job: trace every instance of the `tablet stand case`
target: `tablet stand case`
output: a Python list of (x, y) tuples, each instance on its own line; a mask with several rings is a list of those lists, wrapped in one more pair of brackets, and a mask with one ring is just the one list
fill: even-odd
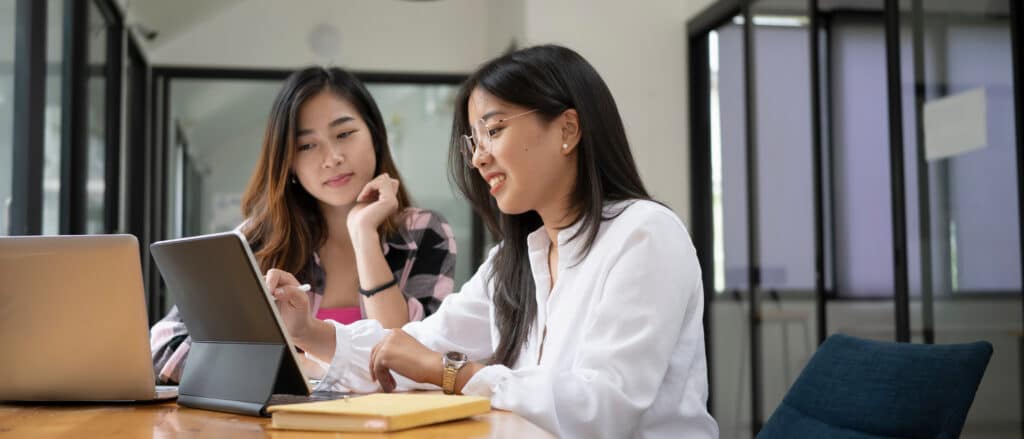
[(284, 335), (279, 326), (247, 244), (236, 233), (223, 233), (155, 243), (151, 246), (153, 256), (193, 340), (185, 364), (179, 388), (178, 404), (185, 406), (249, 415), (266, 416), (265, 409), (270, 396), (277, 393), (309, 395), (310, 389), (292, 356)]

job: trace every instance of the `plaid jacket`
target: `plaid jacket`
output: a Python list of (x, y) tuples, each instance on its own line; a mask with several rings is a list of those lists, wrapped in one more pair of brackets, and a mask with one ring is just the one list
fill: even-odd
[[(385, 258), (406, 297), (411, 320), (420, 320), (437, 310), (442, 300), (453, 291), (456, 254), (456, 241), (451, 227), (439, 213), (423, 209), (409, 208), (406, 212), (404, 226), (396, 234), (382, 241), (382, 245)], [(176, 306), (168, 314), (151, 328), (150, 342), (154, 369), (159, 383), (179, 383), (191, 340)], [(322, 302), (326, 275), (320, 265), (319, 257), (315, 253), (311, 256), (314, 263), (305, 279), (298, 279), (311, 284), (310, 299), (314, 317)]]

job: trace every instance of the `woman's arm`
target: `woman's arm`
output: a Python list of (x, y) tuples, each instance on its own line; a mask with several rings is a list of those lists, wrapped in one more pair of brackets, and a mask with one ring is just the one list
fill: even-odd
[[(275, 298), (286, 327), (296, 345), (330, 365), (318, 389), (347, 390), (359, 392), (372, 392), (380, 390), (381, 386), (370, 372), (370, 358), (372, 350), (386, 336), (393, 331), (383, 328), (378, 321), (369, 319), (358, 321), (350, 325), (344, 325), (316, 320), (308, 312), (308, 297), (298, 289), (298, 282), (283, 272), (272, 270), (267, 274), (267, 283)], [(484, 286), (490, 270), (490, 257), (462, 288), (460, 292), (450, 295), (436, 312), (422, 321), (410, 322), (401, 329), (428, 349), (435, 352), (456, 351), (466, 353), (472, 361), (485, 362), (493, 353), (490, 314), (491, 300)], [(433, 388), (432, 384), (413, 380), (402, 376), (395, 376), (398, 389)], [(440, 356), (435, 363), (440, 366)], [(409, 371), (414, 377), (417, 371)]]
[[(430, 350), (416, 339), (401, 329), (395, 329), (383, 337), (381, 341), (371, 350), (369, 371), (372, 379), (380, 383), (382, 391), (391, 392), (397, 388), (398, 384), (391, 370), (397, 370), (405, 371), (406, 377), (418, 383), (430, 384), (442, 388), (444, 370), (443, 366), (442, 353)], [(464, 386), (484, 366), (482, 362), (470, 361), (457, 372), (454, 390), (461, 395)]]
[[(394, 281), (394, 276), (384, 257), (378, 230), (381, 224), (398, 209), (397, 192), (400, 183), (385, 173), (378, 176), (366, 184), (356, 199), (357, 204), (350, 212), (347, 219), (347, 226), (355, 253), (360, 288), (367, 291), (376, 289)], [(400, 327), (409, 321), (407, 305), (400, 289), (396, 284), (371, 296), (362, 298), (367, 318), (377, 320), (386, 328)]]
[[(380, 238), (376, 228), (358, 231), (350, 231), (355, 252), (360, 289), (370, 290), (386, 284), (394, 280), (394, 276), (383, 254)], [(400, 327), (409, 321), (409, 314), (405, 297), (397, 283), (390, 287), (369, 297), (362, 297), (367, 318), (379, 321), (384, 328), (395, 328)]]
[(169, 313), (152, 327), (150, 333), (150, 341), (154, 370), (157, 381), (162, 384), (179, 383), (185, 360), (190, 349), (191, 339), (176, 307), (173, 307)]

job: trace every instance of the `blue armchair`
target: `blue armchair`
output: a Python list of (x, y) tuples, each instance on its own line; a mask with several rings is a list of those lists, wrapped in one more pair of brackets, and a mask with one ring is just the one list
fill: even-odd
[(966, 416), (993, 351), (989, 342), (941, 345), (908, 344), (864, 340), (841, 334), (829, 336), (814, 355), (757, 437), (761, 439), (786, 438), (957, 438), (962, 430)]

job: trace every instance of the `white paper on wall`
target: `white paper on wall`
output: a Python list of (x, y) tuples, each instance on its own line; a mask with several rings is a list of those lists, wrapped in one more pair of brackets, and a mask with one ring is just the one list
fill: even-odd
[(987, 128), (986, 93), (984, 88), (977, 88), (960, 93), (929, 101), (924, 104), (924, 130), (926, 157), (928, 161), (946, 158), (983, 148), (988, 145)]
[(241, 193), (214, 193), (212, 199), (213, 208), (212, 211), (212, 220), (210, 225), (210, 230), (205, 231), (208, 233), (232, 230), (240, 224), (243, 220), (241, 212)]

